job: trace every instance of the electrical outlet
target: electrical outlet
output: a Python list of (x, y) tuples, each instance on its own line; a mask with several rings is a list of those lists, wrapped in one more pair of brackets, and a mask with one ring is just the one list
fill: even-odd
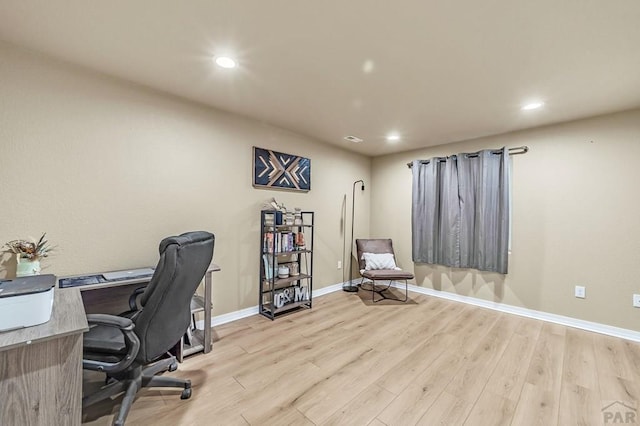
[(337, 264), (337, 269), (342, 269), (342, 261), (338, 261)]
[(633, 306), (636, 307), (640, 308), (640, 294), (634, 294), (633, 297)]
[(575, 286), (575, 297), (578, 298), (585, 298), (586, 296), (586, 288), (583, 286)]

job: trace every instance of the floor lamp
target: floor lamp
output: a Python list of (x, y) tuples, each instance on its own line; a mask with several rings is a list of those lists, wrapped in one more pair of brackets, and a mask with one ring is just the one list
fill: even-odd
[(351, 230), (350, 257), (349, 280), (349, 284), (347, 285), (343, 282), (343, 290), (349, 292), (358, 292), (358, 289), (357, 285), (353, 285), (352, 276), (353, 250), (354, 229), (355, 207), (355, 188), (357, 183), (361, 183), (361, 189), (363, 192), (365, 188), (363, 180), (358, 180), (353, 183), (352, 198), (352, 213)]

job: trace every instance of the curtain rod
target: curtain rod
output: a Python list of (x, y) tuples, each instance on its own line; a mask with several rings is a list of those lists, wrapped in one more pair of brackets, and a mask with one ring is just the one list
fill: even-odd
[[(515, 155), (524, 154), (528, 152), (529, 150), (528, 146), (521, 146), (519, 147), (509, 148), (508, 151), (510, 155)], [(503, 150), (495, 150), (491, 153), (497, 154), (501, 154)], [(472, 157), (478, 155), (479, 151), (477, 152), (467, 154)], [(407, 163), (408, 168), (412, 168), (413, 162), (408, 162), (410, 163)], [(428, 160), (424, 160), (420, 162), (422, 163), (420, 164), (426, 164), (430, 161)]]

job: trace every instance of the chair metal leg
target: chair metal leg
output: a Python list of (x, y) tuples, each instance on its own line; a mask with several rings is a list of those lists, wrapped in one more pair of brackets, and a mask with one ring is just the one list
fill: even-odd
[[(372, 298), (374, 303), (376, 303), (378, 302), (386, 299), (386, 296), (384, 296), (383, 291), (387, 290), (386, 289), (378, 290), (375, 289), (375, 279), (372, 284)], [(376, 300), (375, 299), (375, 293), (378, 293), (381, 297), (380, 299)], [(387, 287), (388, 289), (391, 284), (391, 280), (388, 286)]]
[(117, 418), (114, 421), (114, 426), (124, 426), (128, 413), (134, 401), (137, 392), (140, 387), (140, 379), (130, 381), (122, 402)]
[[(383, 300), (394, 300), (404, 302), (408, 302), (408, 280), (405, 280), (405, 295), (404, 299), (393, 297), (389, 297), (384, 294), (384, 292), (392, 287), (393, 280), (389, 280), (389, 284), (384, 288), (380, 290), (376, 290), (376, 285), (375, 287), (376, 280), (371, 280), (371, 284), (372, 302), (375, 303), (379, 302)], [(359, 285), (362, 288), (366, 290), (362, 285), (364, 282), (364, 276)], [(377, 293), (382, 297), (376, 301), (375, 295)]]
[(122, 392), (126, 389), (128, 385), (128, 381), (117, 381), (104, 386), (96, 392), (90, 395), (83, 397), (82, 402), (82, 407), (85, 408), (89, 406), (118, 394)]
[(142, 379), (142, 387), (172, 387), (186, 389), (190, 388), (191, 384), (190, 380), (174, 378), (172, 377), (154, 376), (150, 377), (145, 375)]
[(171, 370), (172, 365), (176, 363), (176, 357), (170, 357), (172, 358), (163, 359), (145, 368), (142, 372), (142, 376), (153, 376), (159, 373), (164, 371)]
[(180, 397), (182, 399), (188, 399), (192, 396), (191, 381), (187, 379), (181, 379), (169, 377), (156, 376), (150, 377), (146, 376), (142, 378), (143, 387), (164, 387), (183, 388)]
[[(375, 296), (375, 280), (374, 282), (372, 279), (371, 284), (372, 302), (376, 303)], [(364, 277), (362, 277), (360, 283), (357, 285), (364, 290), (366, 290), (363, 286), (362, 288), (362, 284), (364, 284)]]
[(372, 289), (372, 293), (374, 294), (376, 293), (380, 294), (381, 298), (377, 300), (376, 301), (374, 295), (373, 302), (378, 302), (384, 300), (394, 300), (403, 302), (403, 303), (408, 301), (408, 280), (405, 280), (405, 295), (404, 300), (399, 298), (386, 296), (383, 292), (389, 289), (392, 285), (393, 281), (389, 280), (389, 285), (385, 288), (379, 291), (375, 290), (375, 281), (373, 281)]

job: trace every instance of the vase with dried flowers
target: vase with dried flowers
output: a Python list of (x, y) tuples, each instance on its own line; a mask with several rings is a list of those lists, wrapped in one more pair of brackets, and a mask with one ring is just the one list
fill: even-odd
[(24, 239), (8, 241), (5, 245), (5, 251), (8, 251), (16, 255), (17, 265), (16, 276), (39, 275), (41, 270), (40, 260), (49, 256), (53, 248), (45, 238), (46, 233), (44, 233), (37, 242), (33, 239), (26, 240)]

